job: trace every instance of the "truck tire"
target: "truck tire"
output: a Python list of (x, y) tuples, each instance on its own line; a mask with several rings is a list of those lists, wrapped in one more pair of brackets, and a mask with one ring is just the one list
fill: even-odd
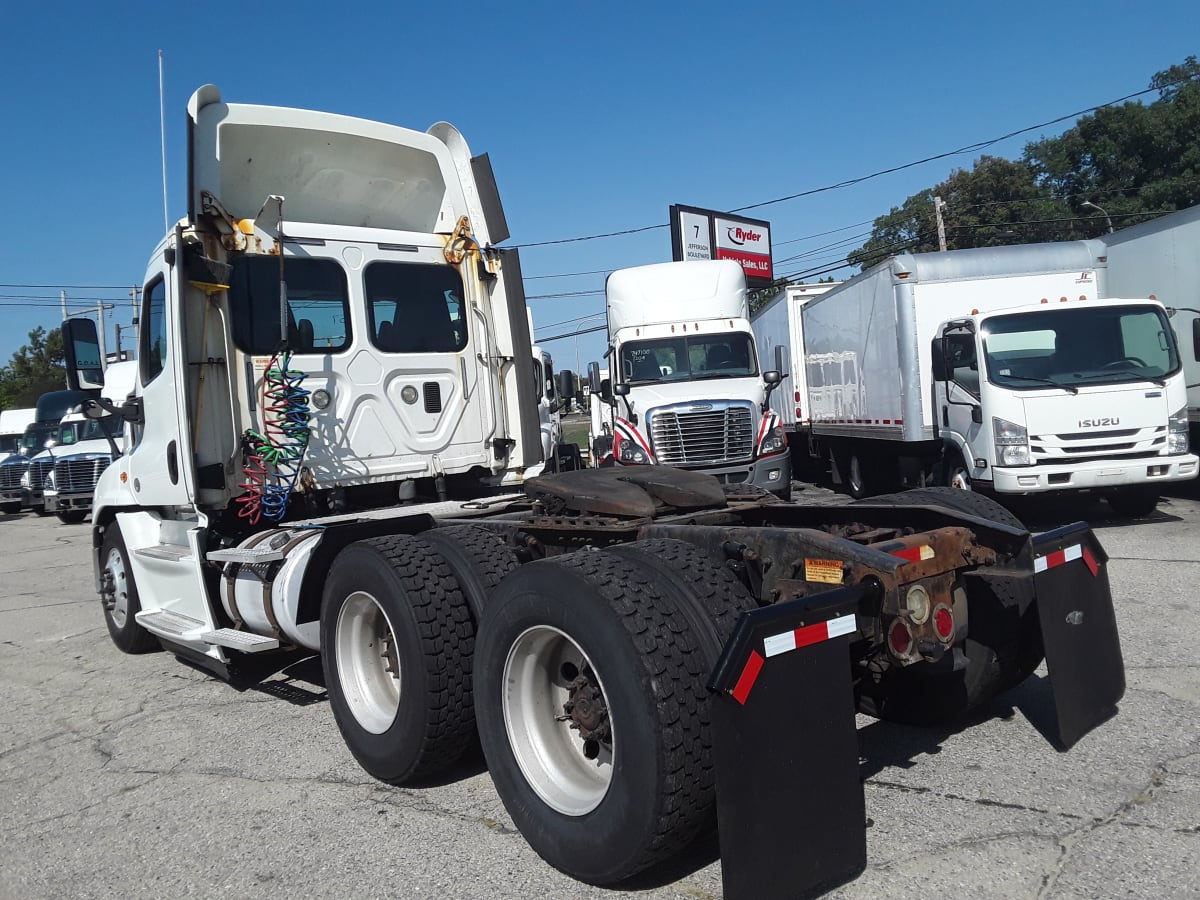
[(1118, 515), (1131, 518), (1138, 518), (1152, 514), (1155, 510), (1159, 500), (1158, 492), (1137, 488), (1132, 488), (1109, 495), (1106, 499), (1109, 505)]
[(21, 512), (22, 506), (20, 502), (10, 502), (6, 503), (0, 504), (0, 512), (9, 515), (19, 514)]
[(320, 622), (322, 667), (335, 719), (350, 751), (369, 774), (386, 783), (397, 784), (426, 778), (454, 763), (473, 742), (472, 663), (475, 631), (467, 601), (457, 586), (448, 566), (420, 539), (406, 535), (392, 535), (353, 542), (337, 555), (326, 579)]
[(707, 654), (673, 598), (635, 576), (627, 561), (606, 552), (582, 551), (525, 565), (505, 579), (484, 611), (476, 660), (476, 712), (481, 743), (495, 787), (515, 824), (535, 851), (551, 865), (579, 880), (598, 885), (615, 883), (666, 859), (687, 845), (712, 817), (712, 774), (702, 770), (707, 751), (700, 713), (706, 704)]
[(87, 514), (87, 510), (64, 510), (56, 513), (57, 516), (61, 523), (68, 524), (76, 524), (82, 522), (85, 518)]
[(918, 488), (872, 498), (869, 503), (903, 506), (936, 505), (1023, 530), (1028, 530), (1018, 517), (994, 499), (978, 493), (945, 486)]
[(100, 557), (101, 573), (101, 601), (104, 611), (105, 621), (113, 643), (124, 653), (137, 654), (157, 650), (160, 646), (155, 636), (137, 623), (135, 617), (141, 610), (139, 594), (129, 562), (129, 555), (120, 532), (119, 526), (114, 522), (105, 529), (102, 541)]
[(971, 476), (961, 452), (957, 448), (947, 447), (944, 451), (942, 463), (941, 481), (943, 486), (966, 492), (973, 491)]
[(490, 594), (507, 574), (519, 566), (514, 550), (497, 534), (479, 526), (464, 525), (432, 529), (421, 534), (420, 539), (430, 546), (448, 565), (469, 605), (474, 619), (477, 623)]

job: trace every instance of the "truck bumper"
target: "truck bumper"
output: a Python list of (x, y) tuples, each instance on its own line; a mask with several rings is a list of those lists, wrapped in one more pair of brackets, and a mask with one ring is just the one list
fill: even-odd
[(1196, 478), (1200, 467), (1200, 459), (1194, 454), (1134, 460), (1100, 460), (1057, 466), (995, 467), (991, 472), (994, 490), (999, 493), (1033, 493), (1064, 490), (1098, 490), (1184, 481)]
[(80, 510), (87, 511), (91, 510), (93, 503), (93, 494), (62, 494), (46, 491), (44, 495), (45, 512), (54, 512), (74, 510)]
[(0, 502), (5, 503), (20, 503), (24, 506), (28, 505), (27, 492), (20, 488), (0, 490)]
[(744, 484), (753, 485), (782, 496), (790, 494), (791, 470), (790, 454), (785, 452), (749, 463), (734, 465), (707, 467), (695, 470), (714, 476), (723, 484)]

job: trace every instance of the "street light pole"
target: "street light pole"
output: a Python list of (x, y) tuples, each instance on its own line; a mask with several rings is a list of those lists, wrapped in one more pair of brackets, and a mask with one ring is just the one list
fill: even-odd
[(1112, 234), (1114, 230), (1111, 220), (1106, 211), (1096, 204), (1086, 200), (1081, 203), (1082, 208), (1092, 209), (1100, 213), (1105, 217), (1108, 229), (1108, 233)]

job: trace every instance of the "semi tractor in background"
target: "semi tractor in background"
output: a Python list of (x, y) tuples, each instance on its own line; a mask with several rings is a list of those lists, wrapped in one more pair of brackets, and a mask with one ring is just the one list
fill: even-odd
[[(490, 166), (445, 122), (424, 132), (327, 113), (226, 103), (211, 84), (190, 99), (188, 213), (152, 252), (140, 304), (140, 349), (133, 396), (87, 404), (87, 416), (121, 418), (136, 438), (100, 475), (91, 518), (98, 607), (116, 647), (131, 654), (162, 648), (221, 677), (256, 677), (316, 653), (334, 719), (350, 752), (370, 775), (393, 785), (429, 780), (480, 743), (496, 789), (517, 828), (546, 861), (579, 880), (608, 885), (669, 859), (717, 822), (726, 897), (782, 897), (851, 879), (866, 866), (865, 818), (854, 710), (897, 721), (941, 723), (958, 719), (1027, 677), (1046, 656), (1055, 707), (1046, 732), (1064, 749), (1115, 712), (1125, 680), (1102, 546), (1083, 522), (1035, 537), (990, 498), (935, 488), (852, 505), (793, 506), (746, 482), (655, 464), (582, 469), (525, 479), (520, 495), (483, 489), (542, 460), (531, 345), (516, 253), (496, 246), (507, 234)], [(736, 401), (762, 410), (762, 383), (741, 305), (730, 304), (725, 323), (679, 312), (675, 345), (665, 321), (615, 346), (619, 402), (629, 399), (642, 361), (658, 366), (644, 381), (755, 382), (761, 393)], [(76, 318), (63, 325), (69, 378), (78, 385), (98, 353), (94, 322)], [(709, 352), (720, 344), (747, 354), (727, 367)], [(719, 282), (738, 295), (738, 279), (721, 274)], [(632, 394), (639, 417), (655, 408)]]
[(1187, 412), (1193, 448), (1200, 439), (1200, 204), (1147, 222), (1117, 231), (1102, 238), (1107, 258), (1108, 277), (1105, 296), (1153, 296), (1172, 311), (1172, 322), (1179, 344), (1187, 391)]
[(723, 483), (753, 485), (788, 499), (791, 489), (791, 465), (783, 430), (767, 399), (779, 382), (778, 370), (761, 371), (750, 324), (745, 276), (740, 266), (731, 260), (662, 263), (613, 271), (605, 282), (610, 382), (606, 390), (598, 362), (590, 366), (593, 431), (591, 437), (593, 460), (609, 460), (616, 466), (667, 465), (710, 474)]
[(813, 457), (829, 460), (835, 475), (855, 497), (929, 483), (1014, 495), (1085, 490), (1104, 496), (1118, 513), (1141, 516), (1153, 510), (1163, 485), (1197, 477), (1197, 457), (1189, 451), (1186, 391), (1178, 347), (1163, 305), (1153, 298), (1106, 299), (1104, 248), (1098, 241), (1080, 241), (895, 256), (801, 304), (787, 305), (787, 330), (772, 316), (756, 320), (760, 345), (789, 344), (792, 374), (807, 396), (807, 416), (795, 423), (795, 442)]
[(0, 463), (12, 456), (19, 454), (21, 447), (21, 439), (27, 427), (36, 420), (36, 408), (25, 408), (23, 409), (7, 409), (0, 411)]
[(72, 409), (99, 393), (94, 389), (75, 388), (47, 392), (40, 396), (34, 409), (33, 421), (27, 425), (21, 437), (17, 454), (0, 462), (0, 511), (13, 514), (27, 508), (39, 514), (45, 514), (42, 486), (53, 465), (53, 461), (46, 449), (46, 443), (57, 439), (63, 417)]

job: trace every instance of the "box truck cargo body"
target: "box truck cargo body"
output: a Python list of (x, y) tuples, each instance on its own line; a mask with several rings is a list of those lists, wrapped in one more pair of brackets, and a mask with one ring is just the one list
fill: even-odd
[(831, 459), (836, 476), (856, 495), (935, 481), (965, 488), (982, 487), (1001, 493), (1033, 493), (1082, 489), (1100, 491), (1129, 514), (1152, 509), (1161, 483), (1196, 477), (1197, 459), (1187, 451), (1185, 392), (1177, 346), (1162, 305), (1151, 299), (1101, 300), (1105, 275), (1102, 244), (1092, 241), (899, 255), (799, 306), (804, 355), (791, 361), (793, 373), (803, 365), (807, 405), (795, 430), (812, 454)]
[(1146, 295), (1155, 297), (1173, 312), (1171, 319), (1179, 344), (1187, 390), (1187, 406), (1193, 447), (1200, 438), (1200, 204), (1108, 235), (1103, 239), (1108, 259), (1107, 291), (1114, 296)]

